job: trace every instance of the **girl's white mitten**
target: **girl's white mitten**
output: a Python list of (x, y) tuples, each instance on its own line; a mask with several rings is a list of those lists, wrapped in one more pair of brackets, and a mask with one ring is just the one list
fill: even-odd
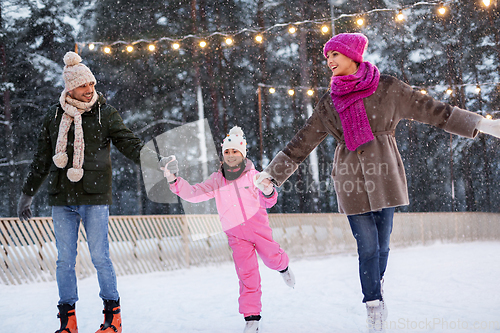
[(260, 172), (260, 173), (255, 175), (254, 178), (254, 185), (262, 191), (264, 192), (264, 191), (266, 187), (262, 182), (264, 179), (271, 179), (272, 177), (269, 173), (265, 172)]

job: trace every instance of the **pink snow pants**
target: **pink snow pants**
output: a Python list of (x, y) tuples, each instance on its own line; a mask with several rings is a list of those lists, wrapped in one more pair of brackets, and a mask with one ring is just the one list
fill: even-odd
[(267, 223), (257, 222), (246, 222), (241, 225), (227, 231), (228, 239), (229, 244), (233, 251), (233, 258), (240, 285), (239, 312), (245, 316), (260, 315), (262, 306), (261, 299), (262, 292), (261, 289), (261, 280), (256, 251), (266, 266), (274, 270), (283, 270), (288, 267), (289, 261), (289, 257), (276, 241), (272, 239), (272, 230)]

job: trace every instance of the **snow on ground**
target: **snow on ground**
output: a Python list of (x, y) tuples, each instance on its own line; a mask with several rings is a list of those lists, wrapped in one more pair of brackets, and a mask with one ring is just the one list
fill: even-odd
[[(500, 332), (499, 288), (500, 264), (500, 242), (474, 242), (457, 244), (438, 244), (391, 250), (385, 286), (385, 298), (389, 308), (388, 332)], [(244, 319), (237, 311), (238, 284), (233, 264), (228, 262), (224, 264), (148, 274), (117, 277), (121, 298), (124, 333), (161, 332), (177, 333), (198, 332), (243, 332)], [(358, 277), (356, 254), (342, 254), (331, 256), (293, 260), (291, 264), (297, 280), (296, 288), (291, 289), (286, 286), (278, 273), (267, 268), (261, 263), (263, 293), (262, 332), (316, 333), (327, 332), (366, 332), (365, 321), (366, 311), (363, 304)], [(57, 309), (58, 294), (55, 282), (14, 286), (0, 285), (0, 332), (18, 333), (47, 332), (53, 333), (58, 328)], [(80, 300), (77, 304), (77, 315), (80, 333), (95, 332), (102, 321), (102, 303), (98, 296), (96, 276), (79, 281)]]

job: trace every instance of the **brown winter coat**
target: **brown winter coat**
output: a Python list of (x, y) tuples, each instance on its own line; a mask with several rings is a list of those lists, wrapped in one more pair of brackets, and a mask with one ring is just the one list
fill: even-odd
[(329, 92), (322, 97), (314, 112), (302, 128), (273, 160), (265, 170), (273, 177), (278, 186), (282, 185), (298, 167), (301, 162), (330, 134), (337, 140), (338, 144), (335, 151), (332, 174), (340, 213), (351, 215), (409, 204), (407, 185), (404, 167), (397, 146), (394, 134), (397, 125), (401, 119), (411, 119), (440, 128), (448, 132), (473, 139), (477, 134), (476, 126), (482, 116), (435, 100), (427, 95), (424, 95), (397, 79), (387, 75), (381, 75), (379, 85), (375, 93), (363, 100), (371, 128), (375, 136), (374, 140), (358, 147), (356, 151), (349, 151), (345, 145), (340, 118), (334, 108)]

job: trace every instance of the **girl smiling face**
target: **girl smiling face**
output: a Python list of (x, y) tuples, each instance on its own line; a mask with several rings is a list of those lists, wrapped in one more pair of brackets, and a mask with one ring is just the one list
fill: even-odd
[(233, 167), (237, 166), (238, 165), (242, 162), (244, 158), (242, 154), (239, 150), (233, 149), (226, 149), (223, 154), (224, 160), (224, 161), (228, 166)]
[(356, 73), (358, 68), (358, 63), (348, 57), (337, 51), (332, 50), (327, 53), (327, 61), (328, 67), (332, 70), (333, 76), (341, 76), (350, 75)]

